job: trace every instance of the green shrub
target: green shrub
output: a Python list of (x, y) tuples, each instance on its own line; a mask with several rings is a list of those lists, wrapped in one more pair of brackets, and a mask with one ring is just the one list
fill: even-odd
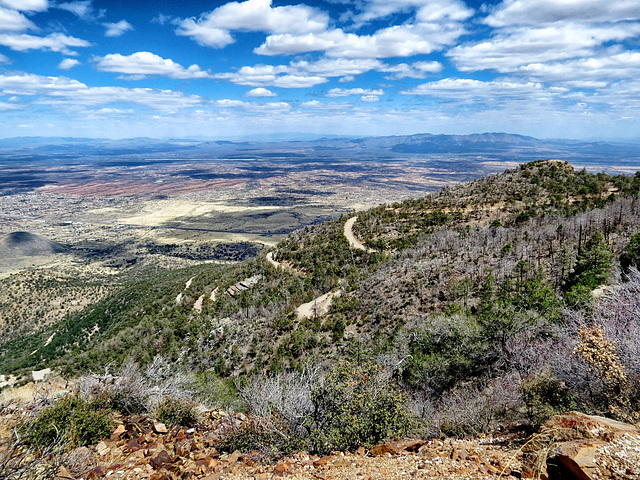
[(72, 447), (91, 445), (111, 434), (111, 420), (107, 412), (98, 409), (92, 404), (76, 395), (67, 395), (58, 401), (52, 406), (45, 409), (34, 419), (30, 421), (26, 421), (21, 425), (21, 429), (29, 444), (42, 448), (46, 448), (57, 443), (63, 443)]
[(324, 384), (312, 390), (312, 401), (314, 405), (313, 426), (311, 433), (312, 448), (319, 453), (335, 450), (351, 450), (361, 446), (369, 446), (382, 442), (385, 438), (404, 436), (413, 424), (407, 409), (408, 398), (390, 378), (386, 377), (379, 366), (369, 364), (360, 367), (348, 365), (338, 367), (329, 374)]
[(158, 420), (168, 425), (191, 426), (197, 424), (197, 416), (196, 405), (191, 399), (181, 399), (168, 397), (161, 402), (156, 410), (155, 415)]

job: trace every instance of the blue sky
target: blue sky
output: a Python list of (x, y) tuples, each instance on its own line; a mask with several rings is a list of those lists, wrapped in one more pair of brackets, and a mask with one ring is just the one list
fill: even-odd
[(0, 0), (0, 137), (31, 135), (122, 138), (139, 136), (228, 138), (265, 133), (277, 138), (288, 133), (367, 135), (392, 135), (422, 133), (463, 134), (496, 131), (550, 138), (640, 140), (640, 0), (491, 0), (487, 2), (455, 0), (333, 0), (300, 2), (269, 0), (224, 1), (114, 0)]

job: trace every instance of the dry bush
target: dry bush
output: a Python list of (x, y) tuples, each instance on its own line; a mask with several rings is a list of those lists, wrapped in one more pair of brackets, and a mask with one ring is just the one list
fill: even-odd
[(63, 460), (64, 445), (62, 439), (43, 448), (32, 445), (28, 440), (28, 433), (21, 433), (18, 429), (14, 429), (10, 437), (0, 443), (0, 478), (7, 480), (44, 480), (53, 479)]
[(104, 374), (90, 374), (82, 377), (78, 383), (81, 393), (106, 408), (110, 408), (124, 414), (136, 414), (154, 412), (165, 398), (183, 399), (191, 396), (191, 376), (180, 370), (177, 366), (166, 361), (162, 356), (158, 355), (153, 360), (143, 371), (134, 361), (127, 362), (119, 374), (111, 374), (107, 367)]
[(250, 412), (257, 417), (264, 418), (275, 416), (286, 422), (293, 431), (304, 433), (304, 423), (313, 410), (313, 404), (311, 400), (311, 391), (320, 380), (320, 369), (316, 365), (305, 368), (302, 372), (282, 373), (269, 377), (253, 377), (246, 386), (239, 388), (239, 394)]
[(635, 269), (628, 273), (629, 281), (613, 287), (602, 297), (595, 300), (590, 311), (565, 310), (565, 324), (557, 329), (552, 337), (537, 346), (537, 355), (544, 359), (551, 376), (562, 382), (573, 395), (579, 408), (584, 411), (615, 416), (623, 420), (634, 420), (640, 410), (640, 273)]
[(430, 422), (432, 430), (436, 429), (447, 435), (460, 436), (485, 432), (497, 427), (500, 423), (504, 423), (519, 418), (519, 412), (522, 402), (520, 391), (521, 380), (517, 373), (511, 373), (491, 380), (485, 383), (460, 385), (445, 394), (440, 400)]

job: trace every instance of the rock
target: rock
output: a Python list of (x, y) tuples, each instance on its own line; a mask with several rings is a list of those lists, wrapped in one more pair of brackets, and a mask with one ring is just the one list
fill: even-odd
[(186, 441), (179, 443), (175, 444), (175, 448), (176, 454), (182, 457), (188, 457), (192, 449), (193, 443), (192, 441)]
[(334, 459), (330, 456), (324, 456), (314, 461), (313, 462), (313, 466), (316, 468), (323, 466), (327, 464)]
[(110, 449), (104, 441), (100, 441), (96, 446), (96, 451), (98, 455), (103, 456), (107, 455), (110, 451)]
[(164, 434), (168, 433), (168, 430), (165, 424), (160, 422), (155, 422), (153, 425), (153, 430), (158, 434)]
[(607, 444), (607, 442), (598, 440), (574, 440), (576, 441), (563, 442), (556, 448), (555, 453), (547, 462), (547, 469), (550, 479), (555, 479), (564, 478), (570, 475), (568, 478), (579, 480), (592, 480), (597, 477), (596, 469), (597, 467), (596, 462), (597, 448)]
[(111, 436), (112, 439), (116, 440), (120, 438), (120, 436), (126, 432), (126, 429), (124, 425), (122, 424), (121, 424), (117, 426), (117, 427), (113, 432)]
[(226, 460), (231, 464), (232, 463), (234, 463), (243, 455), (238, 451), (237, 450), (228, 456)]
[[(552, 417), (543, 425), (534, 440), (537, 440), (537, 452), (528, 452), (534, 463), (552, 447), (546, 460), (546, 470), (549, 480), (602, 480), (624, 478), (640, 478), (640, 430), (632, 425), (603, 417), (586, 415), (578, 412), (571, 412)], [(619, 472), (623, 472), (626, 476), (620, 477)]]
[(68, 480), (75, 480), (75, 478), (71, 472), (63, 465), (61, 465), (58, 470), (56, 477), (57, 478)]
[(391, 445), (399, 452), (404, 451), (414, 453), (418, 452), (421, 447), (427, 443), (425, 440), (415, 439), (407, 439), (409, 440), (398, 441), (392, 442)]
[(469, 458), (469, 454), (466, 450), (462, 449), (459, 450), (454, 448), (451, 453), (451, 459), (454, 460), (464, 461), (468, 459)]
[(129, 440), (126, 445), (126, 447), (129, 451), (133, 452), (141, 449), (141, 447), (138, 442), (138, 440), (134, 438), (134, 439)]
[(281, 462), (275, 467), (274, 472), (277, 475), (283, 475), (293, 469), (293, 465), (287, 462)]
[(196, 461), (196, 465), (206, 470), (204, 471), (211, 470), (219, 463), (216, 460), (210, 457), (206, 457)]
[(202, 480), (219, 480), (221, 479), (223, 474), (220, 472), (214, 472), (204, 477)]
[(171, 459), (167, 451), (166, 450), (162, 450), (155, 456), (150, 459), (150, 463), (157, 469), (161, 468), (162, 466), (166, 464), (171, 463)]
[(375, 445), (370, 449), (370, 453), (374, 456), (382, 456), (388, 453), (392, 455), (395, 455), (399, 453), (390, 443), (384, 443), (386, 444)]
[(558, 429), (571, 430), (582, 438), (597, 438), (608, 441), (613, 439), (618, 436), (628, 433), (639, 433), (639, 429), (632, 425), (601, 416), (589, 415), (574, 411), (565, 414), (553, 416), (545, 423), (541, 430)]
[(150, 480), (171, 480), (171, 478), (165, 474), (163, 473), (157, 472), (153, 474), (152, 474), (150, 478)]
[(88, 480), (97, 480), (101, 479), (105, 476), (105, 472), (101, 466), (97, 466), (93, 468), (87, 473), (87, 476)]

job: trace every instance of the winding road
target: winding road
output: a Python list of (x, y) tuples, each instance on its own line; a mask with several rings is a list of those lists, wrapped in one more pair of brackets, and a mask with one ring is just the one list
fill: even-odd
[(344, 236), (348, 239), (349, 244), (352, 248), (364, 251), (371, 253), (375, 252), (375, 250), (368, 248), (363, 244), (354, 236), (353, 231), (353, 226), (357, 220), (356, 216), (350, 218), (345, 222), (344, 229)]

